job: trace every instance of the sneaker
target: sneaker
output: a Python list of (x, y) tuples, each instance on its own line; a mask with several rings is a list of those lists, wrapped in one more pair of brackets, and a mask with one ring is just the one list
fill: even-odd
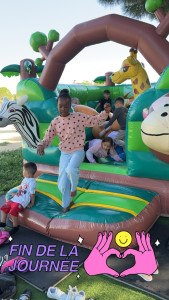
[(69, 287), (68, 294), (66, 300), (75, 300), (75, 298), (78, 294), (78, 291), (76, 286), (72, 288), (69, 284)]
[(153, 271), (153, 275), (158, 275), (159, 273), (159, 269), (156, 269), (154, 273)]
[(31, 298), (32, 293), (31, 290), (27, 289), (26, 290), (25, 289), (21, 295), (20, 295), (18, 300), (30, 300)]
[(75, 296), (75, 300), (85, 300), (85, 292), (83, 291), (79, 291), (77, 295)]
[(143, 279), (148, 282), (152, 281), (153, 279), (152, 275), (142, 274), (136, 274), (138, 275)]
[(47, 297), (53, 299), (62, 300), (66, 300), (67, 296), (67, 294), (66, 294), (59, 289), (60, 288), (54, 287), (49, 287), (49, 288), (47, 292)]
[(157, 268), (153, 274), (156, 275), (160, 274), (159, 273), (159, 268), (158, 270), (159, 264), (158, 262), (157, 259), (156, 260)]

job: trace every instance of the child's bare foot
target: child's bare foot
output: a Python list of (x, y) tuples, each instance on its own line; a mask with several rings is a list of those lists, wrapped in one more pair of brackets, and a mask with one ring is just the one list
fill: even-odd
[(65, 212), (69, 211), (69, 209), (75, 204), (73, 203), (75, 202), (71, 201), (68, 207), (62, 209), (62, 213), (67, 213)]
[(62, 209), (62, 213), (66, 213), (69, 209), (69, 205), (68, 207)]
[(71, 192), (70, 196), (73, 197), (77, 194), (77, 190), (76, 190), (72, 192)]
[(75, 204), (73, 203), (75, 202), (71, 201), (68, 207), (70, 208)]

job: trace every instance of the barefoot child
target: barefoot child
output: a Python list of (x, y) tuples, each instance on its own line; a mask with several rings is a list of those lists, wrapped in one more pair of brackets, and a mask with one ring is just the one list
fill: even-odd
[(44, 148), (48, 147), (51, 143), (55, 136), (58, 135), (60, 140), (59, 147), (61, 151), (61, 155), (59, 165), (59, 170), (58, 187), (62, 194), (62, 212), (66, 213), (73, 204), (71, 200), (76, 194), (76, 190), (78, 182), (79, 176), (79, 168), (84, 158), (85, 127), (92, 127), (99, 123), (101, 123), (107, 118), (107, 114), (105, 110), (96, 116), (90, 116), (83, 113), (76, 112), (72, 113), (69, 112), (71, 105), (71, 100), (68, 89), (63, 89), (60, 93), (57, 100), (58, 104), (58, 108), (60, 116), (53, 119), (47, 131), (43, 140), (38, 145), (37, 150), (37, 154), (44, 155)]
[(31, 162), (30, 162), (23, 164), (23, 174), (24, 178), (17, 192), (16, 193), (12, 193), (10, 194), (11, 198), (9, 199), (5, 199), (6, 201), (2, 206), (0, 209), (1, 211), (1, 218), (0, 227), (5, 227), (6, 225), (6, 220), (8, 213), (9, 215), (10, 213), (13, 224), (13, 228), (10, 232), (11, 235), (18, 231), (19, 228), (18, 223), (18, 213), (22, 211), (23, 209), (27, 207), (31, 207), (34, 205), (35, 197), (36, 182), (34, 178), (34, 174), (36, 173), (37, 169), (36, 164)]

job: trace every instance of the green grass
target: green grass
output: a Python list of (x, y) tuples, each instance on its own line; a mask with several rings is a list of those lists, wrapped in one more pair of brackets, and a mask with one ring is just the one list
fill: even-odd
[(8, 151), (0, 152), (0, 195), (1, 195), (5, 194), (8, 190), (20, 184), (23, 178), (22, 169), (23, 162), (22, 151), (21, 149), (17, 149), (19, 150), (12, 151)]
[(158, 299), (158, 298), (147, 295), (149, 294), (139, 292), (135, 289), (128, 288), (127, 286), (120, 283), (114, 280), (103, 275), (91, 276), (87, 275), (83, 267), (79, 268), (79, 273), (81, 277), (78, 279), (76, 278), (77, 274), (78, 273), (73, 273), (69, 276), (63, 281), (59, 284), (56, 286), (66, 293), (69, 285), (73, 286), (77, 286), (78, 290), (82, 290), (85, 291), (86, 297), (86, 298), (90, 297), (99, 300), (109, 300), (113, 299), (120, 300), (136, 300), (134, 299), (141, 300), (147, 300)]
[[(57, 285), (63, 292), (67, 293), (68, 287), (69, 285), (73, 286), (77, 286), (78, 290), (82, 290), (85, 291), (86, 299), (90, 297), (99, 300), (110, 300), (114, 299), (119, 300), (148, 300), (159, 299), (158, 297), (154, 297), (149, 295), (145, 293), (140, 292), (135, 289), (132, 289), (123, 284), (119, 283), (112, 278), (112, 279), (102, 275), (92, 276), (87, 275), (83, 267), (79, 269), (80, 278), (78, 280), (76, 277), (77, 273), (73, 273)], [(14, 298), (14, 300), (18, 299), (19, 295), (27, 288), (32, 291), (32, 295), (31, 300), (35, 300), (40, 299), (42, 300), (47, 299), (46, 293), (43, 293), (33, 287), (29, 285), (25, 282), (18, 278), (17, 279), (17, 293)]]
[(8, 142), (2, 142), (4, 143), (0, 143), (0, 146), (5, 146), (9, 144)]

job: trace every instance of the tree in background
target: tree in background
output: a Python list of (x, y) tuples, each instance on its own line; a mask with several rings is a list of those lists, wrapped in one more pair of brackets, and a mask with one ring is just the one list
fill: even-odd
[[(149, 1), (141, 0), (98, 0), (99, 3), (106, 6), (120, 5), (124, 14), (128, 16), (133, 17), (139, 19), (146, 16), (152, 19), (156, 17), (155, 16), (153, 13), (154, 13), (156, 9), (155, 8), (157, 4), (158, 7), (162, 7), (163, 10), (166, 14), (169, 10), (169, 1), (167, 0), (147, 0)], [(145, 7), (145, 2), (149, 2), (148, 6), (152, 8), (149, 9), (152, 11), (150, 11), (146, 8)], [(154, 10), (153, 8), (154, 6)]]
[(25, 59), (21, 60), (19, 65), (15, 64), (9, 65), (3, 68), (0, 72), (3, 76), (9, 76), (7, 77), (15, 76), (19, 76), (20, 74), (20, 79), (32, 78), (32, 77), (36, 78), (37, 74), (39, 77), (44, 67), (42, 64), (46, 59), (52, 49), (54, 42), (58, 41), (59, 39), (59, 33), (55, 30), (50, 30), (47, 37), (44, 33), (40, 32), (36, 32), (32, 34), (30, 40), (30, 44), (32, 48), (35, 52), (39, 52), (43, 55), (42, 56), (41, 58), (37, 58), (35, 61), (31, 59)]
[(10, 100), (15, 100), (15, 95), (11, 95), (13, 94), (5, 87), (1, 87), (3, 88), (0, 88), (0, 107), (3, 101), (3, 97), (6, 97)]
[(85, 80), (80, 84), (83, 85), (93, 85), (93, 82), (92, 81), (90, 82), (86, 80)]

